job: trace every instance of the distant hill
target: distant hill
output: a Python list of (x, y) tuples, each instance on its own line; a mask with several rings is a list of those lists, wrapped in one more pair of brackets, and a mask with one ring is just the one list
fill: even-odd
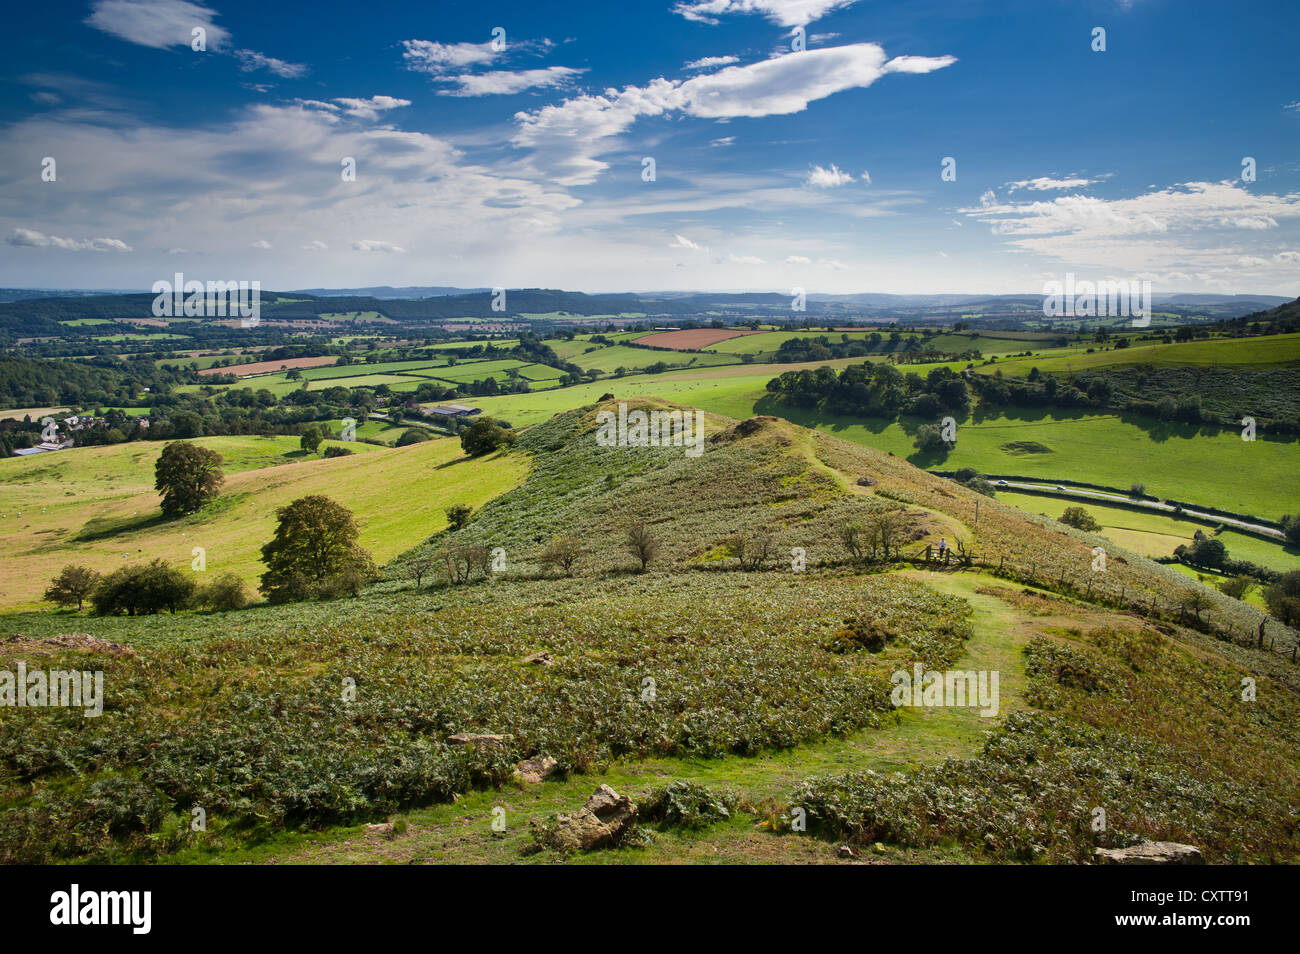
[[(1042, 296), (1027, 294), (984, 296), (956, 295), (808, 294), (803, 311), (794, 312), (792, 295), (770, 292), (690, 292), (590, 294), (559, 289), (529, 288), (507, 290), (503, 310), (493, 310), (497, 301), (489, 288), (467, 289), (451, 286), (374, 286), (365, 288), (317, 289), (289, 292), (262, 290), (262, 318), (309, 322), (324, 316), (377, 314), (386, 321), (414, 327), (457, 319), (517, 320), (553, 320), (629, 316), (650, 320), (838, 322), (854, 321), (915, 323), (962, 320), (975, 327), (1021, 327), (1022, 322), (1041, 319)], [(70, 328), (59, 323), (84, 318), (152, 318), (152, 293), (40, 293), (11, 288), (0, 300), (0, 338), (95, 335), (94, 328)], [(1157, 309), (1197, 322), (1235, 319), (1288, 302), (1282, 297), (1261, 295), (1169, 295), (1153, 296)]]
[(345, 297), (386, 299), (413, 299), (459, 295), (479, 294), (492, 291), (490, 287), (465, 288), (453, 286), (371, 286), (359, 288), (318, 288), (297, 290), (286, 293), (292, 295), (310, 295), (316, 297)]

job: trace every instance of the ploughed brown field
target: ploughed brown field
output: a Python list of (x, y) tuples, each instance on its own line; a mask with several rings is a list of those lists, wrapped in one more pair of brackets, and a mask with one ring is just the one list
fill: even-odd
[(232, 373), (241, 378), (259, 374), (272, 373), (287, 369), (316, 367), (335, 364), (339, 358), (334, 355), (288, 359), (280, 361), (269, 361), (231, 366), (210, 368), (198, 371), (199, 375), (228, 374)]
[(759, 332), (747, 329), (743, 330), (729, 329), (689, 329), (685, 330), (653, 333), (633, 339), (637, 343), (668, 349), (686, 351), (699, 350), (730, 339)]

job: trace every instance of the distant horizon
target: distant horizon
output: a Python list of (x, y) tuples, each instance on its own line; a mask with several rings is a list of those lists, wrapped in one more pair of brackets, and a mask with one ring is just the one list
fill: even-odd
[[(763, 294), (789, 298), (789, 289), (735, 288), (712, 289), (698, 288), (591, 290), (570, 287), (521, 285), (505, 286), (507, 291), (533, 289), (579, 294), (591, 297), (610, 295), (658, 296), (669, 295), (752, 295)], [(1043, 298), (1043, 291), (965, 292), (886, 292), (870, 290), (842, 292), (819, 292), (808, 290), (809, 299), (866, 296), (874, 295), (903, 298), (943, 297), (948, 298)], [(459, 294), (473, 294), (494, 286), (398, 285), (384, 283), (361, 286), (318, 286), (310, 288), (273, 288), (261, 283), (261, 293), (286, 294), (310, 294), (322, 292), (346, 293), (379, 288), (423, 290), (435, 288), (450, 288), (456, 290), (442, 297), (455, 297)], [(1155, 299), (1194, 297), (1277, 299), (1279, 303), (1296, 300), (1300, 294), (1279, 294), (1271, 292), (1242, 292), (1234, 293), (1182, 290), (1170, 292), (1152, 291)], [(58, 287), (9, 285), (2, 288), (6, 291), (133, 295), (153, 295), (152, 288), (92, 288), (76, 286)]]

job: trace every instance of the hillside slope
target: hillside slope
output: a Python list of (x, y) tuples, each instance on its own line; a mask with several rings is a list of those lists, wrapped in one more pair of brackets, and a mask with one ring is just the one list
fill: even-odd
[[(673, 780), (737, 791), (730, 822), (702, 833), (677, 821), (645, 819), (650, 835), (594, 860), (681, 860), (713, 841), (731, 859), (831, 860), (829, 846), (847, 839), (901, 861), (937, 852), (967, 860), (1086, 861), (1092, 849), (1160, 837), (1197, 843), (1212, 861), (1278, 861), (1300, 857), (1293, 802), (1300, 787), (1300, 686), (1293, 663), (1229, 637), (1226, 625), (1254, 623), (1256, 611), (1216, 601), (1180, 625), (1171, 617), (1164, 568), (1119, 552), (1093, 580), (1091, 538), (1027, 516), (891, 457), (765, 417), (739, 422), (706, 416), (707, 446), (696, 459), (677, 448), (604, 448), (595, 441), (596, 406), (532, 427), (504, 460), (527, 455), (527, 479), (483, 506), (464, 530), (441, 533), (388, 566), (388, 580), (358, 599), (169, 617), (75, 619), (52, 613), (1, 618), (0, 663), (103, 669), (106, 691), (102, 717), (56, 708), (7, 709), (0, 731), (0, 860), (292, 859), (305, 844), (348, 846), (326, 860), (557, 860), (553, 851), (533, 852), (529, 812), (572, 811), (602, 781), (629, 788), (639, 801)], [(899, 708), (890, 697), (891, 674), (914, 668), (999, 671), (1007, 688), (996, 712)], [(940, 535), (973, 550), (987, 567), (851, 563), (838, 541), (844, 521), (866, 521), (893, 513), (910, 561)], [(466, 542), (505, 550), (505, 569), (468, 583), (414, 582), (408, 573), (425, 554)], [(737, 533), (753, 538), (770, 527), (778, 543), (761, 568), (741, 569), (722, 544)], [(661, 546), (647, 573), (637, 573), (622, 536), (633, 521), (645, 521)], [(539, 564), (555, 536), (576, 536), (585, 552), (568, 578)], [(556, 760), (557, 776), (537, 786), (512, 780), (517, 761), (543, 754)], [(359, 825), (409, 813), (410, 832), (381, 843)], [(129, 651), (46, 642), (74, 625)], [(1132, 591), (1161, 601), (1154, 617), (1105, 605)], [(779, 838), (795, 808), (808, 813), (809, 837)], [(488, 823), (502, 805), (510, 821), (501, 839)], [(191, 807), (205, 809), (207, 831), (189, 829)], [(1109, 826), (1092, 827), (1094, 808), (1106, 808)], [(458, 745), (462, 732), (492, 737)]]
[(355, 511), (363, 543), (381, 563), (446, 525), (445, 507), (458, 503), (477, 505), (521, 481), (528, 470), (526, 455), (498, 456), (471, 464), (453, 437), (394, 449), (354, 443), (352, 457), (293, 459), (296, 438), (243, 436), (198, 439), (197, 443), (223, 454), (227, 476), (219, 497), (198, 513), (174, 520), (162, 519), (154, 483), (154, 463), (164, 446), (162, 442), (139, 442), (108, 447), (92, 447), (0, 461), (0, 574), (4, 579), (0, 609), (37, 607), (49, 580), (67, 563), (83, 564), (103, 573), (125, 563), (161, 558), (188, 569), (195, 546), (205, 550), (207, 574), (234, 572), (255, 590), (263, 569), (259, 549), (275, 530), (275, 509), (307, 494), (326, 494)]

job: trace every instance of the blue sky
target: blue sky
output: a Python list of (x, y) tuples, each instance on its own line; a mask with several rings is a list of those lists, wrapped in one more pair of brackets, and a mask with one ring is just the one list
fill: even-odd
[[(179, 270), (198, 280), (259, 280), (266, 289), (394, 284), (559, 287), (597, 292), (672, 289), (1036, 293), (1051, 278), (1149, 278), (1155, 291), (1300, 294), (1300, 73), (1294, 58), (1300, 6), (1291, 0), (1239, 4), (1180, 0), (913, 0), (631, 0), (621, 3), (260, 3), (172, 0), (94, 0), (16, 5), (7, 10), (0, 105), (0, 281), (3, 286), (145, 288)], [(941, 178), (943, 159), (955, 159), (955, 180)], [(343, 178), (344, 159), (355, 160), (355, 180)]]

